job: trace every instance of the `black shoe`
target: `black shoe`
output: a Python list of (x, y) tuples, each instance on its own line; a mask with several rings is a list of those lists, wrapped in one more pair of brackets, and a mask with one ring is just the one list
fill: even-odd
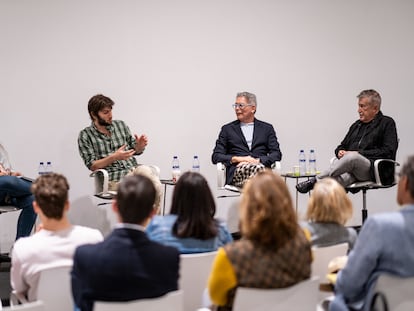
[(307, 193), (314, 188), (314, 186), (317, 180), (313, 177), (308, 180), (305, 181), (297, 184), (296, 187), (297, 191), (301, 193)]

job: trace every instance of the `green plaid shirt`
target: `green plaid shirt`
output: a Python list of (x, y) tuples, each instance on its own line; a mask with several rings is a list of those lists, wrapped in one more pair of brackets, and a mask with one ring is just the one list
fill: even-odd
[[(134, 149), (136, 142), (127, 125), (122, 121), (118, 120), (114, 120), (111, 125), (107, 127), (111, 135), (108, 136), (98, 131), (93, 123), (88, 127), (84, 128), (79, 134), (78, 141), (79, 152), (85, 164), (89, 169), (94, 161), (104, 158), (113, 153), (123, 145), (126, 144), (126, 150)], [(110, 181), (118, 181), (130, 171), (138, 165), (135, 157), (132, 157), (127, 160), (119, 160), (115, 161), (110, 165), (105, 168), (108, 172)]]

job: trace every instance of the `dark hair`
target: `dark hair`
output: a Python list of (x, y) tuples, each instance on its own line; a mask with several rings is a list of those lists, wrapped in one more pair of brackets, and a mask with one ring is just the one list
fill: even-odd
[(114, 103), (112, 99), (101, 94), (97, 94), (91, 98), (90, 99), (88, 103), (88, 111), (91, 118), (93, 121), (93, 116), (97, 116), (99, 111), (105, 108), (111, 108), (111, 110)]
[(407, 177), (409, 190), (411, 197), (413, 197), (414, 199), (414, 155), (410, 155), (412, 156), (409, 156), (404, 164), (403, 164), (399, 175), (401, 176), (405, 176)]
[(66, 178), (63, 175), (55, 173), (50, 173), (45, 175), (42, 175), (35, 180), (31, 186), (31, 190), (34, 195), (36, 202), (46, 217), (55, 219), (59, 220), (63, 217), (63, 213), (65, 205), (68, 199), (68, 195), (69, 185)]
[(173, 193), (172, 204), (170, 213), (177, 215), (177, 219), (173, 227), (172, 231), (175, 236), (182, 238), (188, 238), (188, 237), (205, 240), (217, 236), (218, 230), (218, 225), (214, 218), (216, 210), (215, 201), (209, 186), (206, 180), (201, 174), (194, 172), (185, 172), (178, 180)]
[(148, 177), (141, 175), (136, 175), (132, 176), (127, 176), (123, 178), (119, 184), (117, 189), (116, 202), (123, 223), (140, 224), (150, 216), (154, 209), (154, 205), (156, 194), (156, 190), (152, 182)]

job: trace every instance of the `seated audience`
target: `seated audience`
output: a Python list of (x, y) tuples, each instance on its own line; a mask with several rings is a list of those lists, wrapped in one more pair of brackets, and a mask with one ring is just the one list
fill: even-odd
[(311, 273), (311, 246), (304, 233), (298, 224), (289, 191), (283, 179), (269, 170), (266, 170), (251, 178), (244, 187), (240, 206), (240, 223), (242, 239), (226, 245), (218, 250), (208, 282), (208, 291), (212, 302), (217, 305), (219, 310), (232, 310), (236, 287), (273, 288), (282, 288), (291, 286), (310, 277)]
[(209, 186), (206, 180), (201, 174), (194, 172), (185, 172), (179, 179), (175, 186), (173, 194), (171, 210), (169, 215), (161, 216), (155, 216), (151, 221), (146, 231), (150, 239), (166, 245), (174, 246), (182, 253), (194, 253), (214, 251), (227, 243), (232, 242), (232, 237), (224, 223), (214, 219), (216, 208), (214, 199)]
[(311, 239), (311, 244), (314, 246), (322, 247), (347, 242), (350, 250), (352, 249), (357, 237), (356, 231), (352, 228), (345, 227), (345, 223), (351, 218), (353, 210), (352, 203), (342, 186), (332, 178), (326, 178), (321, 180), (316, 184), (308, 202), (308, 207), (306, 215), (307, 222), (302, 222), (301, 226), (310, 233)]
[(102, 242), (95, 245), (80, 246), (75, 253), (72, 274), (72, 291), (76, 305), (83, 311), (92, 311), (94, 301), (126, 301), (147, 298), (154, 298), (178, 289), (179, 265), (179, 251), (173, 247), (165, 246), (149, 240), (145, 232), (145, 227), (155, 213), (154, 204), (156, 193), (155, 187), (149, 178), (141, 175), (124, 177), (119, 184), (117, 195), (112, 205), (113, 211), (118, 214), (119, 222), (110, 235)]
[(255, 94), (247, 92), (241, 92), (236, 95), (236, 101), (233, 106), (237, 119), (223, 126), (219, 134), (212, 156), (213, 165), (221, 161), (226, 167), (226, 184), (242, 187), (249, 178), (266, 167), (270, 168), (276, 161), (280, 161), (282, 157), (277, 137), (274, 129), (271, 124), (256, 119), (255, 116), (257, 109), (257, 100)]
[(402, 167), (397, 190), (397, 202), (402, 208), (398, 211), (378, 214), (368, 217), (361, 230), (355, 245), (349, 256), (344, 268), (338, 272), (335, 288), (335, 297), (330, 306), (330, 310), (369, 310), (373, 294), (372, 290), (380, 274), (384, 273), (396, 275), (402, 277), (414, 277), (414, 156), (410, 156), (407, 161)]
[[(69, 208), (68, 192), (69, 186), (66, 178), (62, 175), (54, 173), (40, 176), (31, 186), (35, 199), (33, 203), (34, 210), (41, 220), (40, 229), (37, 233), (29, 237), (20, 238), (14, 245), (12, 253), (11, 278), (11, 283), (12, 289), (19, 293), (26, 294), (29, 301), (35, 301), (37, 297), (37, 289), (39, 278), (41, 271), (50, 268), (72, 265), (73, 261), (73, 255), (77, 246), (83, 244), (99, 242), (103, 240), (102, 234), (98, 230), (74, 225), (71, 224), (67, 216)], [(51, 284), (51, 286), (58, 286), (58, 284)]]

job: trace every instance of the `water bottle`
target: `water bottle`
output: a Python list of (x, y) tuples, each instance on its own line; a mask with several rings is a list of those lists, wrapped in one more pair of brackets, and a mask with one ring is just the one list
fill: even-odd
[(193, 160), (192, 167), (192, 171), (195, 172), (200, 172), (200, 164), (199, 159), (197, 155), (194, 155)]
[(176, 156), (173, 157), (172, 166), (172, 179), (174, 183), (178, 180), (181, 174), (181, 172), (178, 157)]
[(316, 158), (315, 154), (314, 149), (311, 149), (309, 155), (309, 174), (313, 175), (316, 174), (317, 169), (316, 168)]
[(306, 175), (306, 157), (303, 149), (301, 149), (299, 155), (299, 169), (300, 175)]
[(45, 162), (40, 162), (39, 164), (38, 171), (38, 175), (44, 175), (46, 171), (46, 169), (44, 163)]
[(53, 168), (51, 163), (49, 160), (46, 165), (45, 172), (45, 174), (48, 174), (53, 172)]

